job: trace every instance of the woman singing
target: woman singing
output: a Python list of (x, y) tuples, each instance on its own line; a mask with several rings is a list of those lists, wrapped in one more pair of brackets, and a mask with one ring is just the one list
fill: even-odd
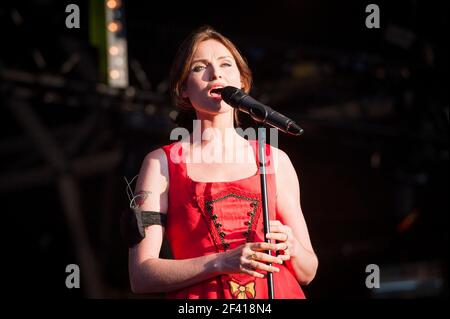
[[(234, 44), (228, 39), (208, 26), (194, 32), (183, 42), (173, 63), (171, 75), (171, 92), (176, 106), (194, 111), (197, 119), (193, 124), (193, 129), (199, 132), (150, 152), (144, 159), (136, 186), (136, 194), (142, 195), (137, 203), (138, 212), (143, 214), (145, 236), (141, 241), (129, 249), (129, 272), (132, 291), (136, 293), (166, 292), (168, 298), (236, 298), (240, 299), (253, 298), (261, 299), (268, 298), (266, 272), (273, 272), (275, 298), (305, 298), (301, 285), (307, 285), (315, 277), (318, 261), (311, 244), (306, 223), (301, 209), (299, 183), (295, 169), (286, 153), (267, 144), (268, 165), (275, 168), (267, 175), (270, 227), (270, 233), (266, 236), (272, 241), (266, 244), (263, 226), (260, 179), (258, 168), (257, 141), (243, 138), (235, 129), (235, 110), (223, 101), (217, 89), (227, 86), (233, 86), (249, 93), (252, 80), (250, 69)], [(173, 259), (163, 259), (159, 257), (164, 235), (172, 251)], [(236, 154), (251, 154), (243, 160), (236, 160)], [(222, 160), (210, 160), (218, 154)], [(268, 249), (275, 253), (270, 256)]]

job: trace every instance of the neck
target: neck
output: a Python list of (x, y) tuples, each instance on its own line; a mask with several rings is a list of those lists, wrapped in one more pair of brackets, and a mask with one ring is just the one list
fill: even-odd
[(218, 147), (224, 150), (235, 147), (237, 145), (242, 145), (245, 140), (238, 134), (234, 128), (234, 113), (232, 109), (230, 112), (211, 115), (202, 113), (197, 113), (197, 120), (194, 121), (193, 132), (191, 139), (192, 144), (194, 147), (198, 146), (202, 147), (207, 146), (211, 146)]

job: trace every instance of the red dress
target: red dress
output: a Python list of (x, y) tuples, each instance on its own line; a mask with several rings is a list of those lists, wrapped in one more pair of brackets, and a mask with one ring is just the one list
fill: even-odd
[[(191, 179), (187, 174), (181, 143), (177, 142), (162, 147), (166, 153), (169, 169), (169, 185), (166, 234), (174, 259), (187, 259), (230, 250), (247, 242), (264, 242), (264, 237), (260, 185), (260, 177), (258, 173), (247, 178), (229, 182), (198, 182)], [(237, 273), (218, 276), (180, 290), (168, 293), (167, 298), (194, 299), (245, 299), (249, 298), (264, 299), (268, 298), (266, 278), (256, 278), (247, 274)], [(275, 266), (281, 269), (279, 273), (274, 273), (274, 295), (276, 299), (287, 298), (292, 299), (305, 298), (303, 291), (293, 275), (284, 264)], [(274, 174), (268, 174), (267, 179), (269, 210), (270, 219), (276, 219), (275, 206), (275, 198), (276, 194)], [(252, 147), (258, 164), (257, 141), (249, 141)], [(270, 147), (266, 144), (267, 165), (270, 165)]]

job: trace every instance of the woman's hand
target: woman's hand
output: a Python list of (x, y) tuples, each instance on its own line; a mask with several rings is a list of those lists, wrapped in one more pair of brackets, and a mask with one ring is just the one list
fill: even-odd
[(220, 262), (221, 270), (222, 273), (243, 273), (260, 278), (264, 278), (264, 274), (260, 273), (260, 271), (280, 272), (278, 267), (270, 266), (266, 263), (282, 264), (286, 257), (282, 255), (277, 256), (272, 256), (264, 252), (268, 250), (277, 251), (287, 249), (284, 243), (279, 244), (260, 242), (255, 243), (247, 243), (222, 254)]
[[(284, 254), (288, 260), (291, 257), (295, 257), (299, 254), (297, 253), (299, 244), (294, 235), (292, 229), (288, 226), (283, 224), (278, 220), (272, 220), (269, 222), (270, 228), (270, 232), (265, 236), (269, 239), (276, 240), (278, 244), (284, 243), (286, 248), (284, 250)], [(283, 256), (283, 255), (278, 255), (278, 257)]]

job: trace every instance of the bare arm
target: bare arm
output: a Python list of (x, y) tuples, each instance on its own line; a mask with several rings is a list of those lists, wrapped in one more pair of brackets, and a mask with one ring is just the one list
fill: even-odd
[[(215, 276), (220, 273), (217, 253), (196, 258), (180, 260), (175, 260), (161, 259), (156, 256), (149, 257), (148, 254), (143, 254), (140, 247), (130, 249), (130, 261), (129, 265), (130, 271), (130, 279), (132, 291), (138, 293), (166, 292), (180, 289), (197, 283)], [(161, 226), (159, 230), (151, 229), (146, 229), (146, 236), (153, 237), (160, 237), (157, 233), (161, 233)], [(156, 228), (154, 225), (148, 228)]]
[[(131, 290), (136, 293), (163, 292), (177, 290), (217, 275), (218, 271), (217, 255), (210, 255), (192, 259), (180, 260), (174, 260), (160, 259), (159, 256), (164, 234), (164, 227), (160, 225), (152, 225), (145, 228), (146, 237), (138, 244), (129, 249), (129, 271)], [(168, 188), (169, 184), (167, 159), (163, 149), (157, 149), (147, 155), (143, 162), (136, 186), (135, 194), (146, 193), (146, 197), (141, 197), (139, 202), (140, 210), (167, 213), (168, 205)]]
[(277, 188), (276, 210), (280, 220), (278, 221), (271, 221), (270, 227), (271, 233), (270, 238), (286, 243), (288, 247), (285, 253), (291, 257), (287, 265), (294, 273), (297, 279), (300, 283), (305, 285), (311, 282), (315, 276), (318, 265), (318, 260), (312, 247), (306, 223), (302, 211), (300, 203), (300, 194), (299, 181), (295, 170), (288, 156), (281, 150), (273, 149), (277, 152), (277, 157), (278, 163), (276, 172)]
[[(278, 271), (276, 267), (267, 265), (266, 262), (281, 263), (283, 258), (277, 258), (264, 253), (265, 250), (282, 250), (282, 245), (262, 243), (249, 243), (223, 253), (219, 253), (183, 260), (169, 260), (159, 258), (164, 232), (164, 227), (160, 225), (152, 225), (147, 227), (145, 231), (146, 235), (144, 239), (134, 247), (129, 249), (129, 273), (132, 292), (139, 293), (166, 292), (184, 288), (224, 273), (245, 273), (257, 277), (263, 276), (259, 271)], [(166, 155), (161, 148), (148, 154), (143, 163), (136, 186), (136, 193), (143, 193), (147, 195), (139, 202), (141, 210), (167, 212), (168, 206), (168, 172)], [(249, 257), (256, 256), (256, 260)]]

